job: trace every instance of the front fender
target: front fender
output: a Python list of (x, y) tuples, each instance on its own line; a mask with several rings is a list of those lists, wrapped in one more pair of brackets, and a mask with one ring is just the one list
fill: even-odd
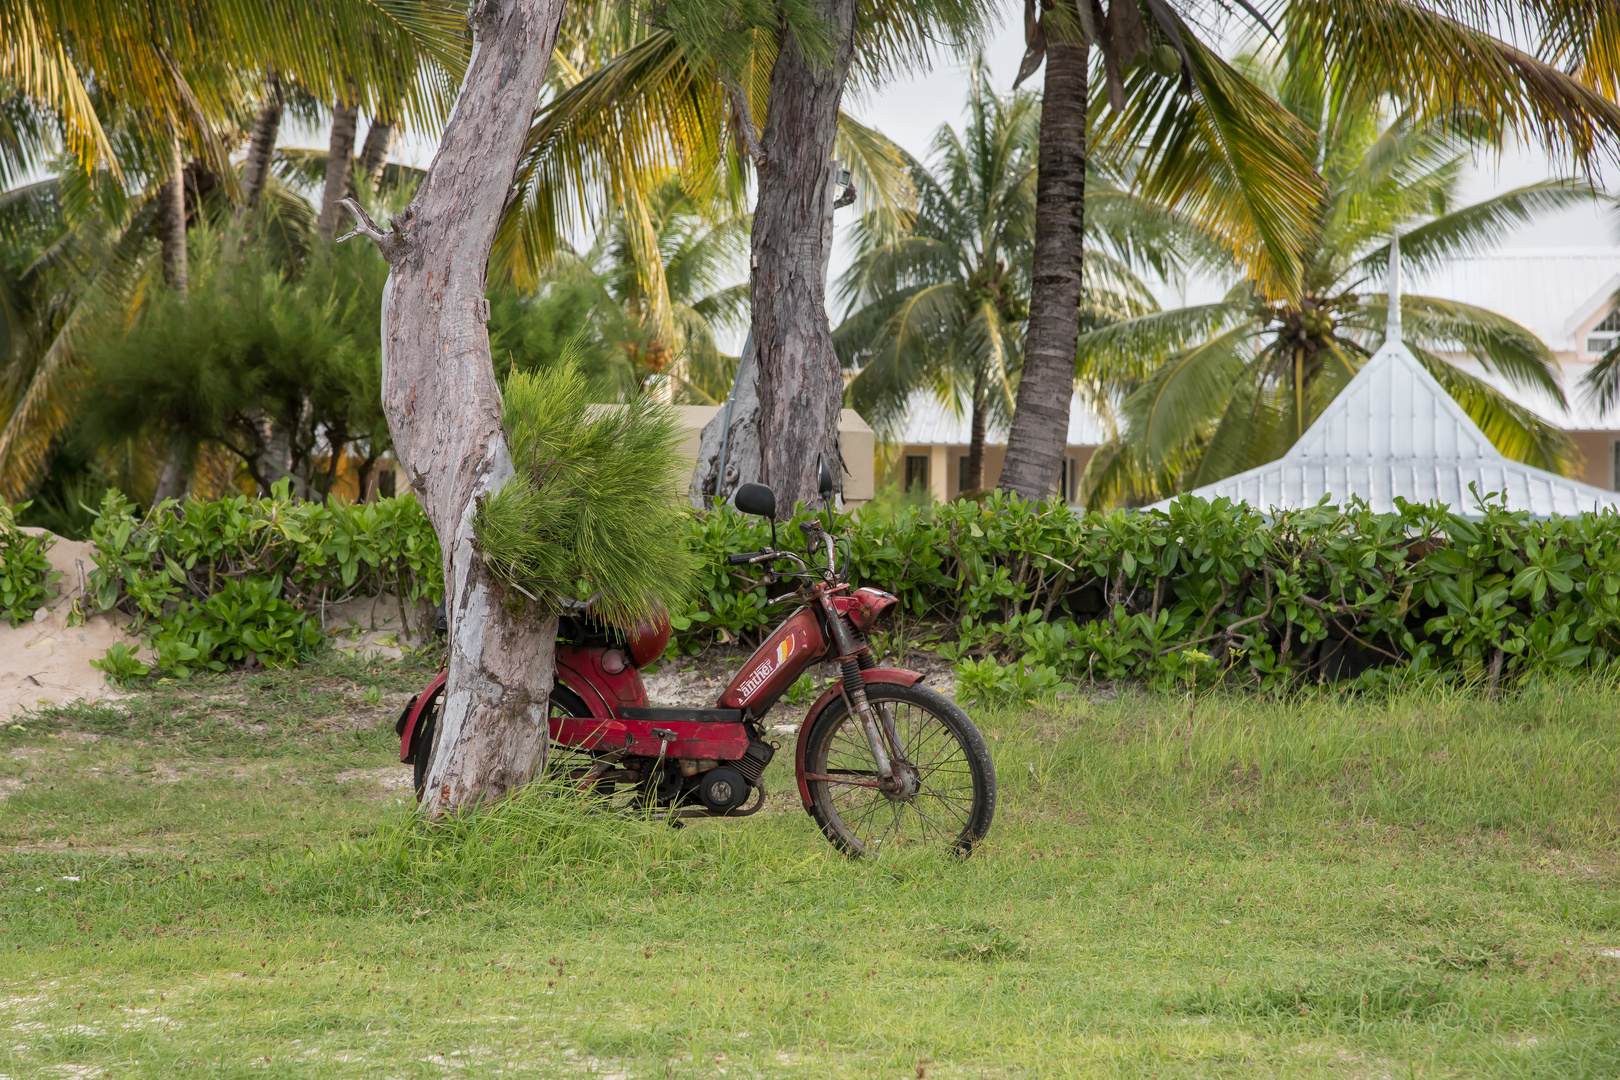
[(448, 671), (440, 671), (422, 692), (412, 698), (405, 708), (396, 724), (396, 732), (401, 736), (400, 753), (400, 761), (408, 763), (412, 761), (411, 746), (417, 724), (423, 711), (435, 698), (445, 686)]
[[(804, 806), (808, 809), (812, 802), (805, 775), (809, 733), (815, 718), (836, 698), (842, 694), (842, 681), (834, 681), (814, 702), (799, 730), (795, 751), (795, 768), (798, 785)], [(892, 668), (872, 668), (862, 672), (863, 682), (867, 684), (894, 684), (908, 687), (914, 685), (925, 677), (922, 673), (906, 669)]]

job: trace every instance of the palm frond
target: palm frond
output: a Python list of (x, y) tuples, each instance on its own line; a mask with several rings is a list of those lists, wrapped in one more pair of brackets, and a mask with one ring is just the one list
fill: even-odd
[[(1479, 360), (1489, 370), (1498, 371), (1515, 386), (1536, 388), (1562, 407), (1566, 405), (1559, 364), (1549, 348), (1531, 330), (1496, 312), (1457, 301), (1408, 294), (1401, 297), (1403, 336), (1407, 343), (1429, 349), (1461, 349)], [(1387, 302), (1369, 297), (1364, 305), (1364, 316), (1369, 324), (1382, 326), (1387, 314)]]
[[(1498, 247), (1517, 228), (1544, 214), (1608, 199), (1585, 181), (1573, 178), (1552, 179), (1526, 185), (1442, 215), (1401, 234), (1400, 243), (1402, 265), (1420, 273), (1433, 271), (1460, 257), (1484, 253)], [(1365, 254), (1355, 266), (1360, 273), (1376, 278), (1388, 267), (1389, 247), (1387, 242)]]
[(1188, 33), (1188, 48), (1196, 94), (1182, 95), (1178, 81), (1158, 75), (1144, 64), (1127, 78), (1127, 108), (1121, 113), (1097, 111), (1097, 152), (1119, 163), (1131, 162), (1141, 193), (1159, 202), (1184, 209), (1217, 235), (1249, 273), (1274, 295), (1292, 295), (1299, 291), (1304, 250), (1314, 233), (1323, 186), (1304, 150), (1311, 142), (1309, 131), (1265, 92)]
[(1351, 76), (1371, 95), (1389, 97), (1425, 115), (1441, 118), (1462, 114), (1477, 118), (1493, 129), (1509, 131), (1587, 163), (1620, 132), (1620, 106), (1577, 78), (1447, 13), (1447, 9), (1469, 12), (1468, 5), (1428, 5), (1405, 0), (1290, 0), (1287, 10), (1289, 33), (1302, 40), (1322, 42), (1326, 60)]

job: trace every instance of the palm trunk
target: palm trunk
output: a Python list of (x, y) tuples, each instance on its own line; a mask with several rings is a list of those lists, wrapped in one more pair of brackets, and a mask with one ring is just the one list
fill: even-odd
[(256, 114), (250, 135), (249, 146), (241, 179), (242, 201), (244, 209), (251, 209), (255, 206), (267, 183), (284, 108), (279, 80), (273, 69), (267, 74), (264, 99)]
[(987, 388), (982, 374), (975, 378), (970, 426), (970, 444), (968, 456), (968, 484), (966, 490), (979, 491), (984, 489), (984, 451), (987, 423)]
[(489, 256), (539, 95), (563, 8), (563, 0), (484, 0), (470, 8), (474, 42), (471, 62), (434, 160), (412, 204), (385, 234), (362, 219), (365, 234), (375, 239), (392, 269), (383, 296), (383, 401), (398, 457), (441, 541), (449, 630), (448, 684), (423, 792), (422, 811), (433, 816), (503, 795), (529, 782), (543, 765), (548, 738), (548, 699), (554, 676), (555, 618), (499, 585), (473, 547), (472, 516), (478, 498), (492, 492), (514, 472), (504, 434), (487, 328), (486, 276)]
[(153, 497), (154, 505), (166, 499), (183, 499), (189, 486), (191, 470), (192, 447), (190, 439), (177, 432), (170, 435), (168, 450), (163, 468), (160, 473)]
[(832, 236), (832, 153), (841, 98), (853, 53), (856, 0), (819, 0), (818, 10), (832, 36), (833, 54), (824, 68), (808, 62), (791, 33), (784, 39), (773, 70), (753, 223), (751, 300), (759, 408), (760, 479), (775, 489), (779, 506), (790, 509), (798, 500), (817, 506), (817, 455), (824, 452), (840, 489), (842, 472), (837, 435), (844, 387), (825, 306), (825, 283)]
[(363, 503), (375, 501), (374, 494), (372, 490), (373, 483), (376, 473), (375, 467), (377, 459), (376, 451), (369, 451), (368, 456), (361, 461), (357, 467), (356, 480), (356, 502)]
[(184, 159), (180, 139), (176, 136), (171, 139), (167, 178), (163, 182), (158, 193), (162, 273), (166, 283), (182, 296), (188, 292), (188, 257), (187, 252)]
[(1082, 283), (1089, 45), (1053, 38), (1047, 44), (1037, 186), (1036, 233), (1029, 321), (1023, 369), (999, 489), (1030, 498), (1049, 498), (1058, 488), (1072, 397)]
[(391, 123), (374, 119), (369, 127), (359, 159), (357, 176), (350, 186), (352, 196), (362, 193), (369, 197), (376, 193), (388, 155), (395, 142), (397, 128)]
[(333, 117), (318, 226), (319, 236), (328, 243), (334, 238), (343, 212), (339, 202), (348, 196), (356, 129), (357, 111), (355, 104), (341, 100), (333, 106)]

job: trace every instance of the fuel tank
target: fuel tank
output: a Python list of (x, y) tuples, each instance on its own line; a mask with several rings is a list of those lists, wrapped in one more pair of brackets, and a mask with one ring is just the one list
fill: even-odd
[(717, 701), (720, 708), (742, 708), (751, 716), (760, 717), (782, 696), (804, 670), (824, 657), (828, 646), (814, 610), (806, 607), (798, 610), (779, 626), (743, 665), (737, 675)]

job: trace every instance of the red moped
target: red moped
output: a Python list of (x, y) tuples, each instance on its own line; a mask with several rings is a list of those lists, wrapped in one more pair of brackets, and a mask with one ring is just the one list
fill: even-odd
[[(742, 817), (758, 812), (766, 797), (761, 776), (778, 748), (766, 739), (765, 715), (802, 673), (820, 663), (836, 662), (841, 675), (812, 704), (797, 734), (793, 765), (802, 804), (833, 844), (851, 855), (867, 855), (904, 845), (937, 844), (965, 853), (988, 832), (995, 808), (996, 779), (985, 741), (967, 714), (950, 700), (922, 685), (920, 672), (877, 666), (866, 638), (898, 600), (880, 589), (852, 586), (837, 575), (837, 538), (817, 521), (801, 524), (807, 544), (805, 555), (777, 549), (775, 494), (763, 484), (744, 484), (736, 492), (735, 507), (771, 521), (771, 547), (727, 557), (730, 564), (763, 566), (762, 583), (793, 581), (795, 590), (772, 599), (802, 602), (753, 653), (711, 708), (649, 708), (638, 669), (662, 656), (671, 631), (667, 619), (626, 632), (594, 620), (579, 605), (559, 618), (556, 683), (550, 699), (551, 775), (564, 775), (583, 789), (623, 801), (626, 807), (669, 818)], [(402, 761), (414, 764), (418, 796), (434, 746), (436, 718), (446, 681), (442, 671), (407, 707), (398, 724)], [(830, 494), (832, 477), (822, 462), (822, 488)]]

